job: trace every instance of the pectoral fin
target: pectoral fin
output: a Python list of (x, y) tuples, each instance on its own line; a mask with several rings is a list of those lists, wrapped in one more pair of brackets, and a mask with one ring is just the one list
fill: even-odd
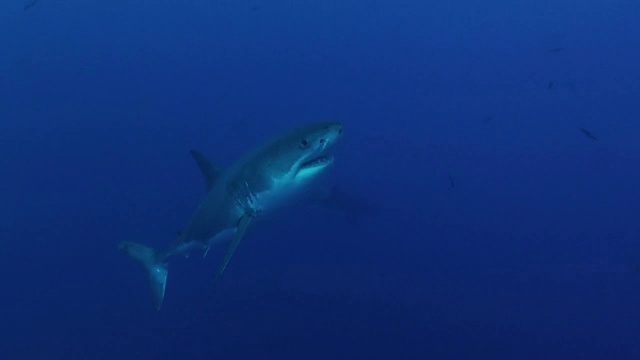
[(201, 172), (205, 179), (207, 187), (207, 190), (211, 190), (220, 176), (222, 170), (211, 162), (204, 154), (196, 150), (191, 150), (191, 154), (198, 166)]
[(226, 267), (243, 237), (247, 229), (253, 218), (250, 214), (245, 214), (239, 220), (236, 232), (228, 248), (223, 261), (218, 271), (214, 280), (214, 284), (218, 282), (222, 275)]

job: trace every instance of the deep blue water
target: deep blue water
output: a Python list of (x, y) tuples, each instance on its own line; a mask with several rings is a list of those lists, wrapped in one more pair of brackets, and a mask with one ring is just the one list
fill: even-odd
[[(230, 0), (148, 1), (38, 0), (25, 11), (25, 2), (0, 3), (0, 359), (640, 359), (640, 184), (640, 2), (627, 0), (595, 1), (346, 0), (300, 1)], [(225, 248), (216, 248), (206, 257), (173, 258), (165, 301), (159, 313), (152, 309), (144, 273), (116, 247), (125, 239), (163, 248), (173, 241), (205, 193), (204, 183), (188, 151), (199, 149), (226, 166), (257, 144), (286, 129), (317, 119), (335, 119), (344, 122), (344, 138), (337, 148), (335, 166), (322, 186), (337, 186), (356, 203), (376, 210), (354, 219), (338, 209), (302, 205), (256, 226), (243, 240), (219, 285), (211, 284)]]

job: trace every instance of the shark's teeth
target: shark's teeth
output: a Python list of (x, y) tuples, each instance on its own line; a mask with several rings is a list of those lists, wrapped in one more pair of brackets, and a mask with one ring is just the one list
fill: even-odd
[(306, 162), (302, 164), (301, 169), (308, 169), (316, 167), (322, 167), (328, 165), (332, 163), (334, 159), (332, 156), (328, 155), (324, 156), (322, 156)]
[(300, 166), (296, 175), (296, 179), (299, 181), (305, 182), (314, 178), (321, 172), (327, 168), (333, 161), (333, 156), (322, 156), (306, 162)]

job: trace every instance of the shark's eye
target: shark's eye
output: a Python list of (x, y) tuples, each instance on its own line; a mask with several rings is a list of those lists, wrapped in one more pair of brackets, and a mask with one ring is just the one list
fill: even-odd
[(301, 145), (304, 147), (307, 147), (309, 145), (308, 140), (304, 139), (301, 141)]

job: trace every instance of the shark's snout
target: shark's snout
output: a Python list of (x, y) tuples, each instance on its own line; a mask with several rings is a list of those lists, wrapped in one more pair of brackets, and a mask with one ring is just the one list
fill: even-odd
[(325, 127), (320, 138), (319, 142), (322, 144), (323, 148), (330, 147), (338, 141), (342, 134), (343, 130), (343, 125), (338, 122), (329, 122)]

